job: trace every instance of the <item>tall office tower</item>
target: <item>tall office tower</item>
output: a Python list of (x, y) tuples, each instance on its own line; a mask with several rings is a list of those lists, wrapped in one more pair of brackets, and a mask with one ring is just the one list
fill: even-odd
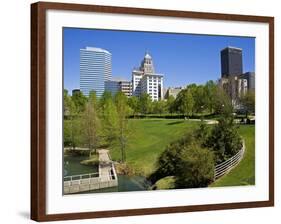
[(89, 96), (90, 91), (95, 91), (97, 96), (100, 97), (103, 93), (105, 89), (105, 81), (110, 80), (112, 75), (111, 64), (111, 53), (106, 50), (100, 48), (92, 47), (87, 47), (84, 49), (80, 49), (80, 89), (84, 95)]
[(221, 76), (222, 78), (226, 78), (230, 76), (234, 76), (243, 74), (242, 52), (242, 50), (241, 48), (231, 47), (227, 47), (222, 50), (221, 51)]
[(132, 92), (134, 96), (138, 96), (139, 97), (140, 95), (145, 93), (149, 95), (153, 101), (157, 101), (163, 99), (163, 75), (161, 74), (156, 74), (154, 69), (152, 57), (147, 53), (146, 53), (143, 60), (142, 59), (141, 65), (138, 69), (134, 69), (132, 73)]
[(163, 75), (155, 74), (146, 74), (142, 77), (141, 82), (141, 93), (148, 94), (149, 94), (152, 100), (153, 101), (157, 101), (163, 99), (164, 99), (163, 92)]

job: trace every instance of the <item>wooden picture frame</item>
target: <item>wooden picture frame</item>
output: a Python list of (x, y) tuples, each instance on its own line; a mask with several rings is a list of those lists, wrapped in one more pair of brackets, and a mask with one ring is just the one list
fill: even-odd
[[(31, 4), (31, 219), (38, 221), (46, 221), (78, 219), (125, 216), (156, 214), (214, 210), (244, 208), (265, 207), (274, 205), (274, 17), (243, 15), (238, 15), (214, 13), (179, 11), (138, 8), (115, 7), (107, 6), (42, 2)], [(46, 124), (46, 110), (47, 106), (46, 99), (46, 91), (48, 87), (46, 81), (46, 53), (47, 49), (46, 44), (46, 25), (47, 21), (46, 14), (47, 10), (58, 10), (93, 13), (110, 13), (114, 15), (124, 14), (128, 15), (151, 16), (174, 18), (182, 18), (203, 19), (223, 21), (234, 21), (260, 23), (269, 24), (269, 50), (269, 117), (269, 133), (265, 133), (269, 136), (269, 157), (268, 192), (269, 196), (268, 200), (243, 202), (178, 206), (166, 206), (154, 208), (145, 208), (84, 212), (51, 214), (47, 214), (46, 209), (46, 142), (46, 137), (47, 133)]]

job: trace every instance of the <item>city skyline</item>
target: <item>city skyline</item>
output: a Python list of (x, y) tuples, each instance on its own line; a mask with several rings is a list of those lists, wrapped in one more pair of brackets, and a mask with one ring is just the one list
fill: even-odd
[(255, 72), (255, 38), (245, 37), (212, 36), (188, 34), (175, 34), (142, 32), (97, 30), (80, 29), (64, 28), (64, 88), (70, 91), (79, 88), (79, 78), (80, 74), (79, 67), (80, 56), (79, 51), (88, 46), (93, 47), (102, 48), (108, 51), (112, 54), (112, 77), (121, 77), (130, 81), (133, 68), (140, 66), (140, 62), (146, 52), (152, 55), (155, 65), (155, 70), (165, 73), (164, 88), (170, 87), (183, 86), (191, 83), (202, 84), (209, 80), (217, 80), (220, 76), (221, 71), (220, 60), (220, 51), (227, 46), (235, 46), (243, 49), (243, 72), (251, 71)]

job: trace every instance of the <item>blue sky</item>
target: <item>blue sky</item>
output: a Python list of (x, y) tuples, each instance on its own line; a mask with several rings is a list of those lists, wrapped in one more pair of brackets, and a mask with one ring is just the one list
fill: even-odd
[(112, 76), (125, 78), (131, 81), (131, 73), (134, 66), (138, 68), (147, 50), (152, 56), (156, 72), (164, 74), (164, 87), (184, 86), (191, 83), (202, 84), (209, 80), (217, 80), (220, 76), (221, 71), (220, 60), (220, 50), (228, 46), (238, 47), (243, 49), (243, 71), (255, 71), (255, 38), (249, 37), (214, 36), (204, 35), (159, 33), (147, 32), (116, 31), (106, 30), (63, 28), (64, 52), (64, 88), (70, 91), (75, 88), (79, 88), (79, 71), (80, 49), (87, 46), (103, 48), (111, 52), (112, 56)]

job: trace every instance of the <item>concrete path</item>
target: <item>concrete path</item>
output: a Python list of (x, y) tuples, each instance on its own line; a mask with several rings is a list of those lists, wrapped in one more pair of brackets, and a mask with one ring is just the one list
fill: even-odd
[(111, 171), (112, 167), (112, 162), (109, 157), (108, 152), (108, 150), (104, 149), (100, 149), (99, 151), (98, 149), (99, 157), (99, 176), (101, 179), (101, 181), (108, 181), (112, 179)]

